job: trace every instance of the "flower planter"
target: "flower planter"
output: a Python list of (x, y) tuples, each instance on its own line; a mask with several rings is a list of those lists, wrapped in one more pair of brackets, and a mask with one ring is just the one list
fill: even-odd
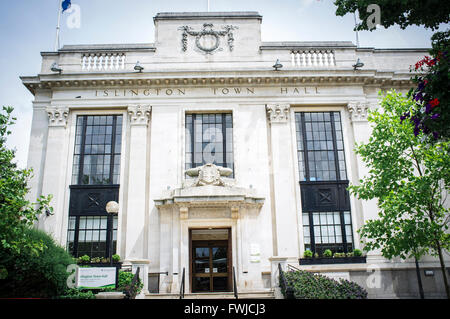
[(366, 256), (355, 256), (353, 257), (330, 257), (308, 258), (300, 258), (299, 260), (299, 264), (302, 265), (311, 265), (332, 264), (345, 264), (362, 263), (366, 263)]

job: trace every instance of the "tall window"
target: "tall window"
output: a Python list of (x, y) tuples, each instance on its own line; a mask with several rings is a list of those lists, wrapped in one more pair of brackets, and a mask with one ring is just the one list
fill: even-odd
[(347, 180), (342, 132), (340, 116), (339, 112), (312, 112), (310, 113), (302, 112), (295, 114), (296, 121), (297, 147), (301, 181), (326, 181)]
[(302, 215), (305, 249), (309, 249), (320, 254), (327, 248), (335, 252), (347, 252), (353, 249), (352, 227), (349, 196), (347, 189), (348, 183), (345, 159), (340, 112), (295, 112), (297, 145), (301, 193), (302, 197)]
[(119, 184), (121, 144), (122, 120), (122, 115), (111, 115), (107, 116), (78, 116), (77, 121), (74, 158), (72, 177), (72, 184), (85, 185), (114, 184)]
[(96, 115), (92, 116), (84, 115), (77, 117), (76, 133), (70, 198), (69, 219), (67, 246), (72, 255), (76, 257), (87, 255), (91, 257), (108, 257), (110, 252), (110, 243), (113, 243), (112, 253), (115, 253), (117, 230), (117, 218), (106, 214), (105, 207), (107, 202), (113, 200), (117, 201), (119, 188), (121, 144), (122, 134), (122, 115)]
[(69, 218), (68, 237), (68, 249), (71, 254), (78, 257), (80, 256), (87, 255), (92, 258), (97, 257), (104, 257), (108, 255), (109, 246), (107, 244), (111, 235), (108, 229), (113, 226), (113, 255), (116, 251), (117, 229), (117, 216), (114, 217), (112, 221), (113, 225), (107, 225), (111, 222), (108, 216), (72, 216)]
[(233, 133), (232, 120), (232, 113), (220, 113), (216, 114), (186, 114), (186, 160), (185, 168), (188, 169), (201, 166), (207, 163), (212, 163), (218, 166), (227, 167), (233, 169), (233, 144), (232, 137)]

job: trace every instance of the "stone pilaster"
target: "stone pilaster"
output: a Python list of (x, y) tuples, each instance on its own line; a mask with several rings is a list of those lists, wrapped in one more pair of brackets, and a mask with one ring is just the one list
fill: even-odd
[(271, 164), (270, 171), (273, 187), (272, 200), (274, 204), (273, 221), (276, 225), (275, 235), (277, 239), (277, 254), (280, 256), (297, 256), (299, 252), (298, 247), (298, 229), (297, 224), (293, 221), (297, 220), (297, 211), (295, 198), (296, 194), (295, 187), (299, 187), (293, 181), (295, 180), (294, 171), (293, 148), (292, 133), (289, 119), (290, 105), (273, 104), (275, 105), (266, 105), (270, 132), (270, 160)]
[(126, 213), (127, 223), (125, 251), (126, 259), (140, 259), (147, 258), (147, 244), (145, 235), (147, 222), (146, 216), (148, 205), (146, 198), (147, 194), (148, 182), (148, 128), (151, 110), (151, 106), (145, 105), (130, 105), (128, 108), (129, 122), (130, 126), (129, 131), (128, 144), (129, 148), (128, 183), (128, 194), (130, 195), (127, 202), (127, 208)]
[[(347, 107), (351, 124), (350, 130), (353, 130), (354, 143), (360, 144), (368, 142), (371, 134), (371, 128), (367, 119), (369, 110), (376, 107), (375, 102), (369, 101), (365, 101), (363, 102), (352, 102), (348, 103)], [(352, 214), (354, 217), (353, 221), (354, 229), (360, 228), (364, 224), (366, 220), (377, 218), (377, 213), (378, 211), (376, 202), (374, 200), (368, 201), (356, 200), (355, 210)], [(359, 155), (355, 154), (355, 166), (353, 166), (353, 175), (354, 181), (358, 181), (368, 174), (368, 169), (362, 160)], [(358, 234), (354, 232), (355, 237), (354, 241), (357, 246), (359, 241)]]
[(46, 153), (42, 183), (42, 195), (46, 196), (51, 194), (53, 197), (50, 204), (54, 209), (54, 214), (50, 216), (44, 216), (45, 220), (44, 224), (44, 230), (52, 235), (59, 242), (61, 242), (63, 229), (62, 224), (66, 213), (64, 209), (65, 192), (68, 191), (67, 186), (65, 183), (66, 178), (68, 158), (69, 136), (67, 127), (69, 114), (69, 108), (65, 107), (47, 107), (46, 110), (48, 117), (48, 128)]

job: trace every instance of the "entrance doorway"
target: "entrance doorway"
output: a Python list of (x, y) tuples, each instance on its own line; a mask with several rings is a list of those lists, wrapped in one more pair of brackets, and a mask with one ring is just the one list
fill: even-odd
[(190, 268), (192, 292), (225, 292), (232, 291), (231, 241), (231, 229), (190, 229)]

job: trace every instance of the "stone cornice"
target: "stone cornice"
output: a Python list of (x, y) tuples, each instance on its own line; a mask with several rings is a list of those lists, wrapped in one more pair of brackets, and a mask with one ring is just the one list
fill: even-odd
[(47, 107), (46, 110), (49, 120), (48, 126), (51, 127), (66, 127), (67, 125), (67, 121), (69, 113), (69, 108), (67, 107)]
[(189, 72), (183, 73), (177, 72), (157, 73), (114, 73), (50, 75), (44, 74), (33, 77), (21, 77), (23, 84), (34, 94), (37, 89), (93, 88), (150, 87), (179, 87), (192, 86), (196, 87), (209, 86), (241, 86), (306, 85), (359, 85), (363, 86), (372, 85), (382, 87), (411, 87), (415, 84), (410, 79), (411, 75), (406, 73), (366, 71), (332, 70), (291, 70), (272, 72), (266, 71), (250, 71), (233, 72)]

